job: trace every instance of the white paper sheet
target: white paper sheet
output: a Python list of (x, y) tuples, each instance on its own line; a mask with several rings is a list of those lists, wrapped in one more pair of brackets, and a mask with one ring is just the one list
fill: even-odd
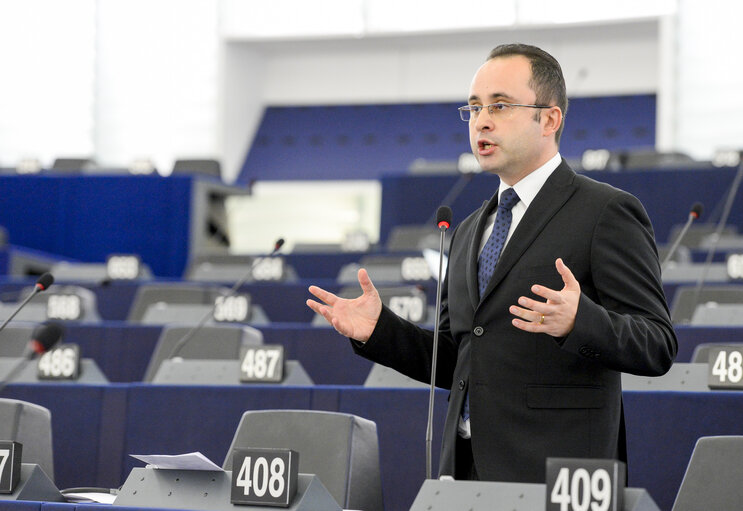
[(131, 454), (131, 456), (148, 464), (149, 467), (159, 469), (199, 470), (214, 471), (223, 471), (223, 469), (214, 463), (199, 452), (176, 455), (139, 455)]

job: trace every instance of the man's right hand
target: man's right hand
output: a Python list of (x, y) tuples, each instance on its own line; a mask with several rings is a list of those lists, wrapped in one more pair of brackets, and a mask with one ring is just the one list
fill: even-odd
[(316, 286), (309, 286), (309, 292), (323, 302), (324, 305), (309, 298), (306, 303), (312, 310), (320, 314), (342, 335), (365, 343), (373, 332), (382, 309), (382, 300), (364, 268), (358, 271), (358, 279), (363, 292), (361, 296), (355, 299), (345, 299), (331, 293)]

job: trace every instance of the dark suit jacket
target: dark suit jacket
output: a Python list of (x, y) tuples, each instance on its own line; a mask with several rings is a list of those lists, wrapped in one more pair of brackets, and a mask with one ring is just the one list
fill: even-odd
[[(447, 273), (443, 289), (436, 385), (450, 390), (440, 464), (440, 474), (454, 474), (457, 424), (467, 390), (470, 394), (471, 438), (476, 471), (482, 480), (544, 482), (546, 457), (579, 457), (618, 458), (624, 441), (620, 372), (660, 376), (669, 369), (678, 349), (661, 283), (659, 263), (651, 224), (640, 202), (630, 194), (574, 173), (563, 160), (535, 197), (501, 255), (491, 281), (482, 298), (478, 297), (477, 272), (478, 249), (487, 217), (497, 206), (497, 195), (463, 221), (452, 235)], [(521, 295), (531, 296), (530, 287), (537, 283), (559, 291), (564, 285), (554, 263), (560, 256), (581, 284), (581, 296), (573, 331), (564, 339), (515, 329), (509, 309)], [(430, 381), (433, 333), (406, 322), (384, 307), (373, 335), (365, 344), (353, 342), (354, 349), (361, 355), (423, 381)]]

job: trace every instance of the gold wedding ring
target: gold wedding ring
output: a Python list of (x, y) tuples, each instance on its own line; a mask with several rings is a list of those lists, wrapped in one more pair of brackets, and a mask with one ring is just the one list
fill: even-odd
[(545, 316), (543, 315), (545, 314), (541, 314), (540, 320), (539, 320), (538, 324), (540, 324), (540, 325), (544, 323)]

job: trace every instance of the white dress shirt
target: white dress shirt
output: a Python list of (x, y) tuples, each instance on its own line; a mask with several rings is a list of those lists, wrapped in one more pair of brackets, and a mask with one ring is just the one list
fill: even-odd
[[(512, 187), (518, 196), (520, 200), (512, 209), (512, 219), (508, 234), (504, 245), (504, 249), (529, 206), (553, 171), (558, 167), (562, 159), (559, 152), (543, 165), (519, 181)], [(493, 229), (497, 212), (497, 208), (489, 216), (483, 234), (478, 253), (481, 253)], [(509, 186), (501, 181), (499, 189), (499, 197)]]

